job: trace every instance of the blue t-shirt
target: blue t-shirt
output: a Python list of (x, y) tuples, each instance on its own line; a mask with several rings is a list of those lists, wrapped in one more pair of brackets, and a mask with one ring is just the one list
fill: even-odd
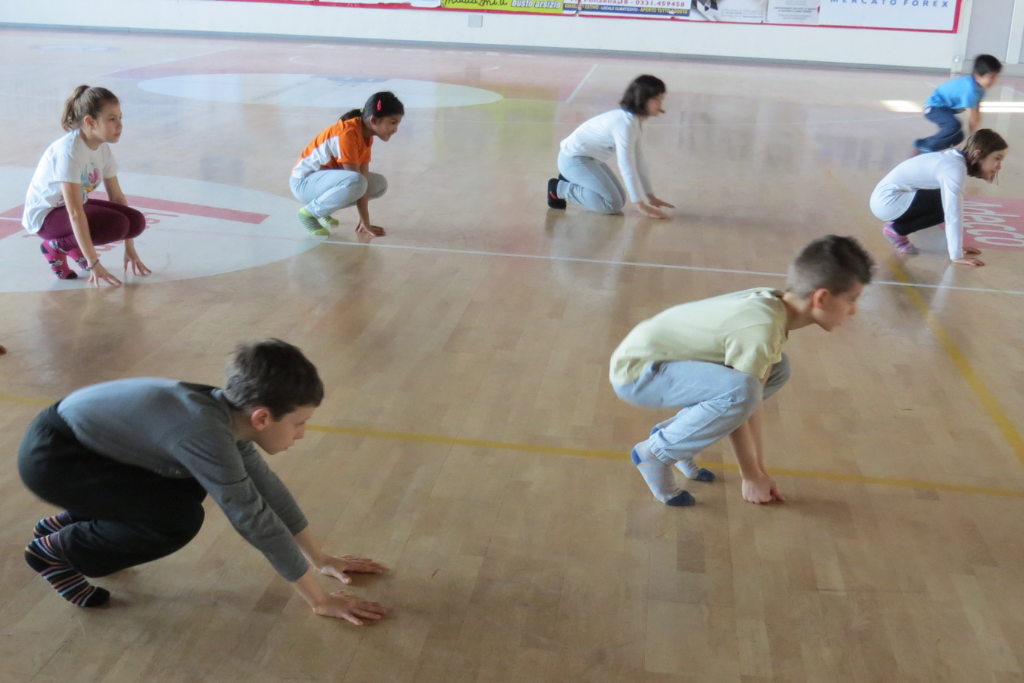
[(926, 108), (937, 107), (945, 107), (960, 111), (964, 109), (977, 109), (985, 94), (985, 89), (975, 80), (973, 75), (969, 75), (951, 80), (939, 86), (928, 99), (925, 103)]

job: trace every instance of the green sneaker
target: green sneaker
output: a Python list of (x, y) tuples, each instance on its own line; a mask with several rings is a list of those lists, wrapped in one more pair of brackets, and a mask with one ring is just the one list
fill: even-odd
[(335, 219), (331, 216), (325, 216), (317, 218), (320, 225), (329, 230), (339, 225), (339, 221)]
[(305, 208), (301, 208), (297, 214), (297, 218), (302, 225), (311, 235), (318, 236), (327, 236), (331, 233), (327, 228), (323, 227), (317, 218), (310, 214)]

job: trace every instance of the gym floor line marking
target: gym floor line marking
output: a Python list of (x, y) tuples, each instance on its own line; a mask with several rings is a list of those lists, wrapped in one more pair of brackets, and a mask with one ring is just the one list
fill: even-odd
[[(424, 434), (307, 424), (307, 430), (373, 438), (506, 450), (574, 456), (614, 460), (629, 460), (628, 455), (624, 452), (572, 448), (492, 441)], [(893, 478), (876, 477), (780, 467), (772, 467), (771, 472), (776, 475), (854, 483), (879, 485), (1003, 497), (1024, 498), (1024, 490), (1007, 489)], [(709, 469), (738, 472), (738, 464), (698, 461), (699, 465)]]
[[(406, 245), (351, 242), (327, 239), (321, 243), (342, 246), (421, 251), (467, 255), (475, 255), (582, 263), (602, 265), (639, 267), (749, 275), (785, 278), (788, 274), (737, 269), (642, 262), (636, 262), (544, 255), (457, 249), (450, 248)], [(1024, 290), (1006, 290), (991, 288), (972, 287), (941, 284), (937, 285), (878, 280), (871, 283), (875, 285), (902, 287), (921, 287), (935, 289), (1018, 295), (1024, 295)]]
[[(1024, 466), (1024, 439), (992, 392), (950, 335), (944, 328), (933, 313), (918, 289), (921, 285), (914, 282), (910, 274), (899, 260), (890, 255), (888, 261), (890, 269), (912, 304), (918, 311), (965, 381), (976, 396), (1020, 462)], [(852, 210), (854, 199), (849, 191), (827, 170), (826, 175), (832, 183), (839, 188), (838, 195), (845, 201), (848, 210)], [(872, 233), (876, 242), (879, 233), (877, 229)]]
[[(499, 257), (568, 262), (601, 265), (667, 269), (786, 278), (787, 274), (760, 271), (644, 262), (636, 262), (531, 254), (409, 245), (352, 242), (327, 239), (320, 243), (341, 246), (374, 248)], [(911, 287), (944, 290), (1024, 296), (1024, 290), (1013, 290), (940, 284), (914, 283), (895, 281), (874, 280), (871, 284), (906, 288)], [(228, 235), (238, 238), (242, 233), (236, 232), (167, 227), (159, 228), (164, 231), (214, 235)], [(267, 235), (249, 234), (246, 239), (267, 239), (283, 241), (307, 241), (310, 237), (290, 237), (282, 235)]]
[(569, 96), (565, 102), (565, 104), (570, 104), (589, 79), (594, 72), (598, 68), (599, 64), (594, 64)]
[[(625, 452), (573, 448), (471, 439), (437, 435), (310, 424), (305, 427), (310, 431), (380, 439), (526, 452), (616, 460), (629, 460)], [(774, 467), (770, 469), (775, 475), (870, 485), (877, 485), (924, 490), (930, 490), (988, 496), (1024, 499), (1024, 490), (1009, 489), (922, 481), (906, 479), (877, 477), (790, 468)], [(55, 401), (48, 399), (0, 394), (0, 401), (32, 405), (48, 406)], [(698, 461), (700, 466), (721, 471), (739, 472), (738, 466), (733, 463)]]
[(897, 279), (906, 284), (905, 292), (913, 305), (922, 315), (934, 335), (951, 359), (964, 379), (975, 394), (1022, 464), (1024, 464), (1024, 439), (999, 402), (967, 358), (937, 319), (917, 289), (909, 273), (899, 261), (890, 257), (890, 268)]

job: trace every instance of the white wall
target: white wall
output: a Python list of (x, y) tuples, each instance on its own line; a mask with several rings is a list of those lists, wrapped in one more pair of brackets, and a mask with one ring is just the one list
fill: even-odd
[(955, 69), (963, 73), (970, 73), (974, 57), (982, 53), (991, 54), (1004, 62), (1004, 74), (1015, 76), (1024, 76), (1024, 0), (964, 0), (961, 15), (962, 28), (958, 36), (959, 43), (955, 53)]
[(0, 24), (128, 29), (377, 40), (635, 52), (906, 67), (949, 68), (959, 43), (956, 34), (650, 20), (486, 14), (481, 28), (468, 27), (469, 13), (420, 10), (385, 10), (262, 3), (219, 2), (215, 0), (0, 0)]

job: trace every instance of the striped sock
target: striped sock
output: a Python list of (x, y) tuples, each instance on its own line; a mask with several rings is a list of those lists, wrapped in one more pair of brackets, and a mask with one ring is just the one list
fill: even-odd
[(105, 589), (91, 585), (84, 576), (69, 563), (62, 553), (58, 535), (54, 533), (34, 540), (26, 547), (24, 555), (27, 564), (41, 575), (60, 595), (73, 604), (82, 607), (93, 607), (103, 605), (109, 601), (110, 593)]
[[(704, 482), (713, 482), (716, 476), (710, 471), (704, 468), (697, 466), (692, 459), (678, 461), (674, 466), (689, 479)], [(674, 416), (654, 426), (650, 433), (652, 437), (659, 431), (669, 426), (678, 416)]]
[(646, 441), (635, 446), (631, 454), (631, 459), (640, 472), (655, 498), (668, 506), (686, 506), (693, 505), (696, 501), (687, 491), (679, 489), (676, 484), (671, 466), (660, 461), (651, 452)]
[(56, 533), (65, 527), (77, 521), (68, 511), (64, 511), (53, 516), (42, 519), (35, 526), (33, 530), (34, 537), (38, 538)]
[(689, 479), (704, 482), (712, 482), (716, 479), (714, 473), (704, 468), (697, 465), (691, 458), (690, 460), (680, 460), (675, 464), (675, 468), (683, 474)]
[(892, 222), (888, 222), (883, 225), (883, 234), (888, 241), (901, 253), (911, 255), (915, 255), (919, 253), (916, 247), (910, 242), (909, 238), (896, 232)]

